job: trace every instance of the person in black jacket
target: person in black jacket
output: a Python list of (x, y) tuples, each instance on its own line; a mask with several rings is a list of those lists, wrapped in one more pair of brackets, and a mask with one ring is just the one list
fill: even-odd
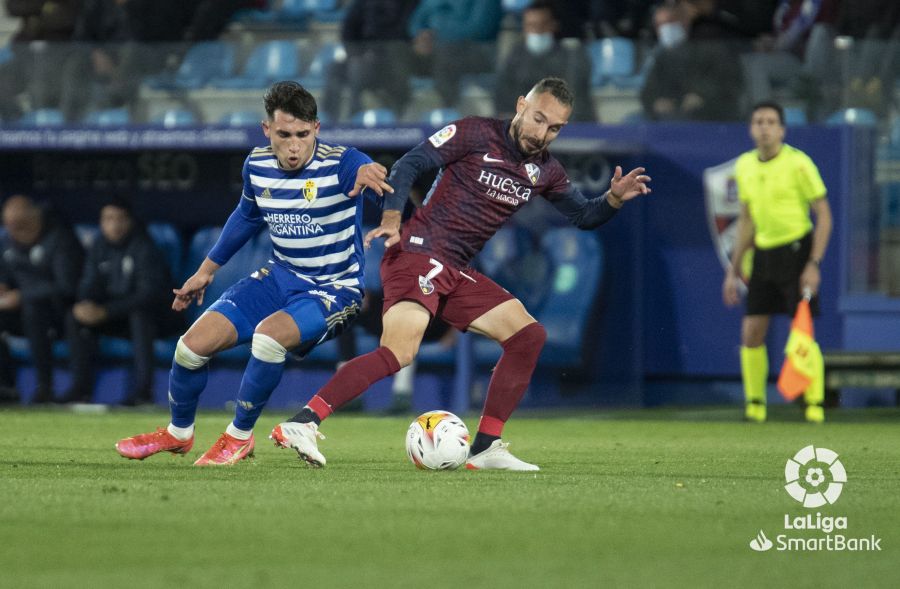
[[(381, 106), (393, 109), (400, 118), (411, 99), (410, 73), (412, 65), (412, 49), (406, 27), (409, 19), (419, 0), (354, 0), (348, 8), (341, 29), (341, 39), (346, 51), (346, 59), (333, 62), (328, 72), (324, 98), (321, 103), (329, 109), (328, 113), (334, 120), (345, 120), (361, 110), (363, 103), (362, 96), (365, 91), (372, 93)], [(350, 93), (346, 102), (341, 98), (345, 89)]]
[[(153, 341), (157, 335), (167, 335), (179, 330), (178, 318), (169, 307), (169, 289), (172, 279), (164, 257), (142, 224), (136, 221), (128, 203), (120, 199), (114, 199), (102, 207), (100, 215), (100, 234), (89, 248), (83, 274), (69, 319), (72, 329), (78, 330), (89, 348), (93, 348), (97, 334), (129, 338), (133, 346), (133, 387), (123, 401), (126, 406), (152, 402), (154, 358)], [(93, 373), (89, 369), (81, 375), (84, 379), (73, 384), (71, 401), (87, 400), (93, 387)]]
[(494, 93), (494, 106), (498, 116), (511, 118), (515, 113), (513, 108), (521, 88), (529, 87), (544, 77), (557, 76), (564, 78), (570, 83), (579, 99), (575, 104), (570, 121), (596, 122), (590, 86), (591, 60), (579, 41), (574, 39), (561, 43), (558, 37), (560, 23), (557, 13), (557, 5), (547, 0), (535, 0), (523, 11), (522, 18), (523, 41), (514, 47), (498, 71), (498, 81)]
[[(14, 392), (14, 368), (6, 342), (7, 335), (24, 335), (27, 339), (36, 374), (37, 388), (33, 400), (39, 404), (53, 401), (53, 371), (52, 342), (63, 333), (64, 320), (74, 300), (83, 260), (83, 249), (71, 229), (51, 216), (26, 195), (14, 195), (4, 203), (2, 213), (3, 223), (7, 233), (3, 241), (0, 263), (0, 383), (4, 388), (6, 401), (18, 401), (18, 395)], [(68, 330), (73, 372), (77, 375), (85, 371), (89, 358), (77, 340), (77, 333)]]

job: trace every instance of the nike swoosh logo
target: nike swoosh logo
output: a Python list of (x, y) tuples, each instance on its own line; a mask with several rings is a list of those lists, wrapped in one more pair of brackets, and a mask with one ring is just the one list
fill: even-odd
[(492, 158), (488, 154), (484, 154), (483, 159), (485, 162), (502, 163), (503, 161), (502, 159), (498, 159)]

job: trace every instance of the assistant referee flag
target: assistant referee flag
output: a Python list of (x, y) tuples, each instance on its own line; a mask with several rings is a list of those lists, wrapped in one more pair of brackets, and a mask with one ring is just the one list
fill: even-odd
[(823, 366), (824, 362), (820, 348), (814, 338), (813, 324), (808, 297), (804, 297), (798, 305), (789, 336), (785, 349), (785, 360), (778, 380), (777, 386), (783, 397), (789, 400), (794, 400), (808, 388), (816, 378), (822, 378)]

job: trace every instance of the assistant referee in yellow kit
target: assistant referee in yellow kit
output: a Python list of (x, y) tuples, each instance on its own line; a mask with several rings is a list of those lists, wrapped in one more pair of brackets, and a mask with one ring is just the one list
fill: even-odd
[[(818, 314), (818, 292), (821, 279), (820, 264), (826, 250), (832, 229), (832, 215), (826, 196), (826, 189), (816, 166), (808, 155), (784, 142), (785, 132), (783, 107), (773, 102), (762, 102), (753, 107), (750, 123), (750, 134), (757, 147), (741, 155), (736, 162), (735, 175), (741, 207), (735, 245), (723, 285), (723, 300), (729, 307), (739, 303), (739, 272), (743, 256), (751, 247), (755, 248), (741, 335), (741, 368), (746, 401), (746, 419), (761, 422), (766, 420), (766, 384), (769, 370), (765, 339), (772, 314), (793, 315), (805, 289), (812, 291), (811, 307), (814, 316)], [(816, 422), (824, 421), (822, 378), (817, 378), (805, 393), (806, 420)], [(810, 217), (810, 210), (815, 215), (815, 225)]]

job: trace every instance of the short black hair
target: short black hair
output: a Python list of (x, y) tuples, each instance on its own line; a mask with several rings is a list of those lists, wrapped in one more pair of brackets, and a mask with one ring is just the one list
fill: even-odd
[(531, 91), (537, 94), (545, 93), (549, 93), (563, 105), (572, 108), (576, 97), (564, 79), (553, 77), (548, 77), (542, 79), (535, 84)]
[(101, 205), (100, 210), (108, 206), (111, 206), (125, 211), (129, 217), (134, 218), (134, 210), (131, 202), (123, 197), (118, 195), (110, 196), (103, 199)]
[(280, 81), (273, 84), (266, 92), (264, 96), (264, 105), (269, 120), (273, 119), (276, 110), (280, 110), (297, 118), (304, 121), (313, 122), (317, 121), (317, 105), (314, 97), (301, 85), (294, 81)]
[(757, 111), (763, 109), (771, 109), (777, 112), (781, 126), (785, 126), (785, 116), (783, 107), (777, 102), (770, 100), (767, 100), (756, 103), (751, 110), (751, 120), (753, 114)]
[(557, 4), (549, 0), (535, 0), (524, 8), (523, 12), (528, 11), (537, 10), (548, 11), (554, 19), (558, 21), (559, 19)]

